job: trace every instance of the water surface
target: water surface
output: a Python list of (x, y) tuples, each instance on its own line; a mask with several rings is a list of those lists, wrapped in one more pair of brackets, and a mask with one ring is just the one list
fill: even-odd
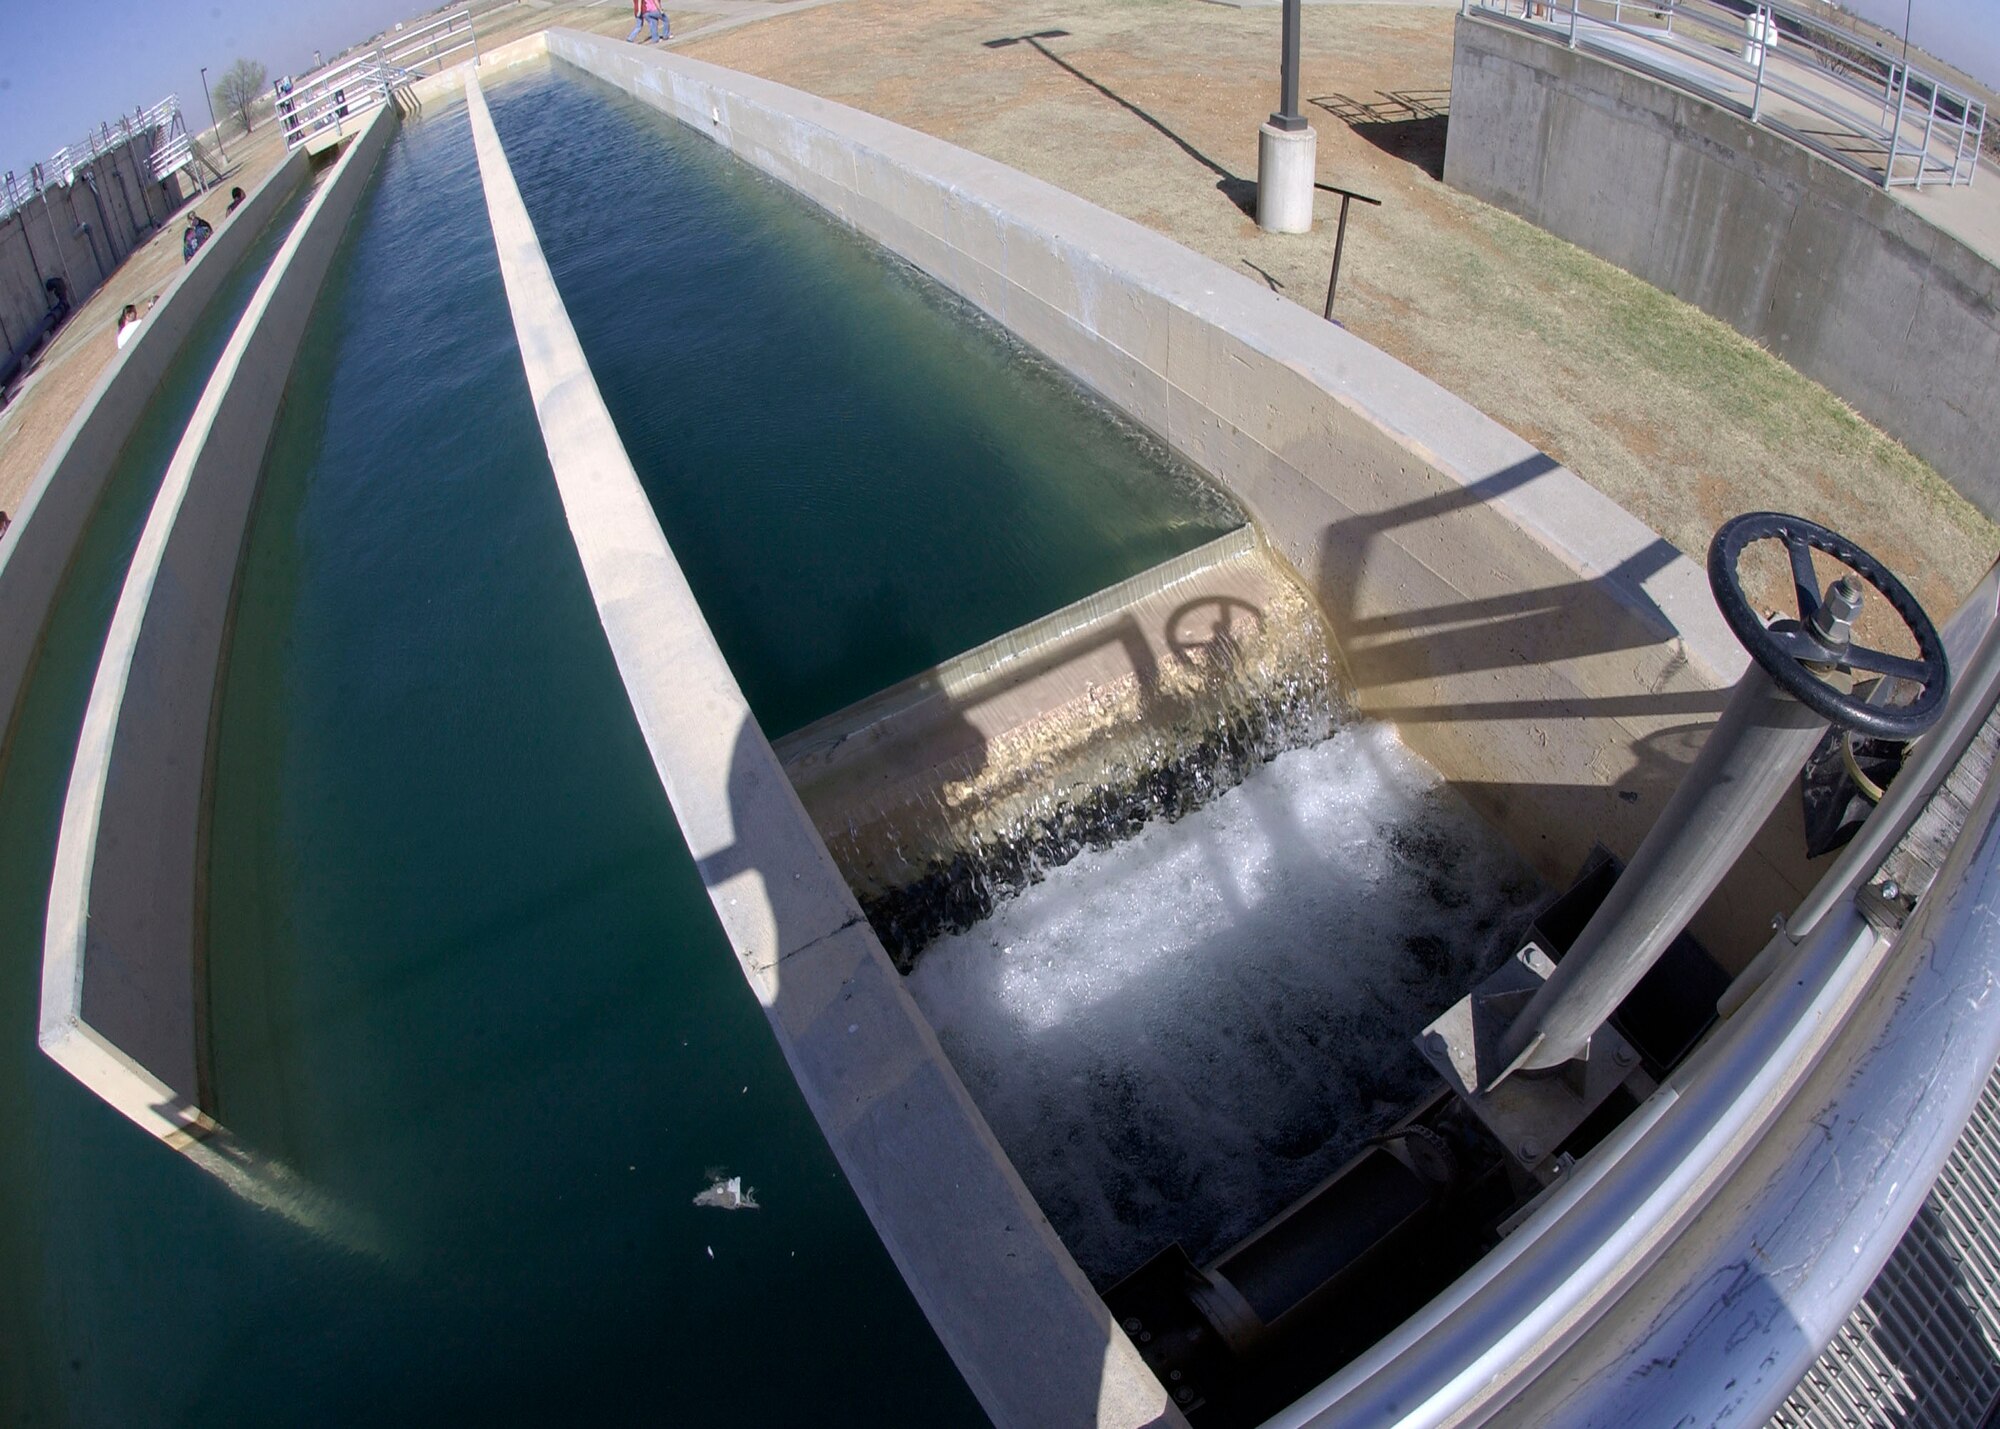
[(680, 563), (766, 734), (776, 736), (1243, 524), (1232, 500), (942, 288), (700, 135), (605, 84), (565, 66), (512, 77), (489, 91), (496, 126), (592, 371)]

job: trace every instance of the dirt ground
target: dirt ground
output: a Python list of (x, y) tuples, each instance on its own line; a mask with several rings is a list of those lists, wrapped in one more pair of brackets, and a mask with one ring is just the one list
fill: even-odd
[[(1319, 180), (1382, 199), (1351, 214), (1335, 313), (1350, 328), (1546, 450), (1698, 560), (1719, 522), (1745, 509), (1792, 510), (1845, 532), (1897, 570), (1934, 612), (1948, 612), (2000, 552), (2000, 532), (1934, 472), (1818, 386), (1718, 322), (1523, 222), (1441, 184), (1455, 11), (1435, 5), (1317, 4), (1305, 10), (1302, 89), (1319, 138)], [(1337, 200), (1323, 192), (1313, 234), (1264, 235), (1251, 220), (1257, 125), (1274, 106), (1280, 11), (1199, 0), (844, 0), (691, 0), (670, 8), (676, 49), (862, 107), (1015, 166), (1149, 226), (1319, 312), (1332, 254)], [(0, 509), (10, 510), (112, 352), (116, 312), (160, 287), (178, 261), (176, 226), (125, 267), (70, 323), (27, 393), (0, 414)], [(631, 26), (629, 4), (522, 2), (480, 16), (482, 48), (555, 24), (621, 35)], [(248, 183), (277, 160), (276, 144), (236, 151), (232, 182)]]
[(79, 307), (38, 358), (0, 414), (0, 512), (15, 515), (31, 483), (116, 352), (116, 319), (128, 302), (144, 310), (182, 267), (182, 231), (189, 213), (199, 213), (214, 225), (222, 219), (231, 186), (250, 190), (276, 166), (284, 152), (275, 125), (224, 138), (227, 156), (222, 184), (184, 206), (107, 278), (106, 282)]
[[(1510, 215), (1445, 187), (1440, 180), (1448, 112), (1454, 11), (1435, 7), (1324, 4), (1305, 10), (1302, 91), (1319, 138), (1319, 180), (1384, 200), (1352, 211), (1335, 313), (1351, 330), (1445, 386), (1560, 460), (1698, 560), (1718, 523), (1744, 509), (1783, 509), (1824, 522), (1873, 550), (1935, 611), (1947, 613), (2000, 553), (2000, 532), (1934, 472), (1831, 395), (1719, 322)], [(1162, 232), (1313, 309), (1324, 303), (1338, 201), (1322, 192), (1313, 234), (1267, 236), (1249, 219), (1258, 125), (1275, 104), (1280, 11), (1189, 0), (925, 0), (846, 0), (683, 45), (685, 52), (847, 102), (1011, 164)]]

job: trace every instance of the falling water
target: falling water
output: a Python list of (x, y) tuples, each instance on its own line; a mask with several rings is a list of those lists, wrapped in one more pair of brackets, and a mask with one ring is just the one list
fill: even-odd
[[(1238, 779), (1234, 755), (1218, 764), (1231, 787), (1176, 819), (1154, 818), (1113, 843), (1104, 824), (1092, 824), (1081, 853), (995, 905), (985, 919), (930, 944), (908, 983), (999, 1139), (1088, 1275), (1105, 1287), (1175, 1239), (1199, 1260), (1219, 1252), (1321, 1180), (1409, 1107), (1429, 1083), (1410, 1038), (1509, 951), (1540, 891), (1535, 878), (1448, 786), (1383, 724), (1352, 721), (1311, 747), (1286, 750)], [(1131, 805), (1113, 801), (1115, 826), (1124, 832)]]

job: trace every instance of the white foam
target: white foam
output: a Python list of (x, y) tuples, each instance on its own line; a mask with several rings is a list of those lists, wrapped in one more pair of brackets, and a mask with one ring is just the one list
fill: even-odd
[(1081, 855), (965, 933), (941, 938), (921, 955), (908, 984), (994, 1130), (1087, 1274), (1104, 1286), (1177, 1238), (1197, 1260), (1223, 1249), (1332, 1171), (1430, 1084), (1409, 1039), (1509, 951), (1539, 886), (1507, 848), (1386, 726), (1355, 724), (1313, 747), (1281, 755), (1242, 785), (1174, 824), (1153, 823), (1122, 845)]

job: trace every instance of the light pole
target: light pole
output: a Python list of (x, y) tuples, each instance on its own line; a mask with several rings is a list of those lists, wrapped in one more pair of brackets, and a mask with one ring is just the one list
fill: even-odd
[(219, 157), (227, 163), (227, 157), (222, 144), (219, 125), (213, 109), (212, 99), (206, 79), (206, 70), (203, 66), (200, 71), (203, 85), (204, 97), (211, 115), (211, 124)]
[(1317, 135), (1299, 112), (1300, 26), (1301, 0), (1284, 0), (1282, 15), (1281, 82), (1280, 108), (1260, 127), (1256, 216), (1259, 227), (1271, 232), (1305, 233), (1312, 227)]

